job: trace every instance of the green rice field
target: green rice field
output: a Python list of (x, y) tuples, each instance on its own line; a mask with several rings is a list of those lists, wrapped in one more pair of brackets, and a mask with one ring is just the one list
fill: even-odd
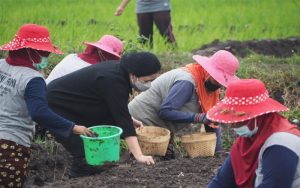
[[(183, 52), (188, 52), (203, 45), (217, 39), (224, 41), (229, 39), (234, 40), (243, 40), (262, 39), (269, 38), (274, 39), (300, 35), (300, 1), (294, 0), (213, 0), (206, 1), (202, 0), (171, 0), (171, 14), (174, 33), (178, 43), (178, 51)], [(95, 41), (105, 34), (112, 34), (117, 36), (124, 40), (127, 49), (141, 47), (137, 44), (138, 30), (135, 12), (135, 1), (131, 1), (122, 16), (118, 17), (114, 15), (115, 10), (118, 6), (121, 0), (62, 0), (58, 1), (50, 0), (0, 0), (0, 44), (5, 43), (12, 39), (20, 26), (25, 23), (35, 23), (47, 26), (51, 33), (52, 39), (61, 49), (67, 53), (82, 50), (84, 47), (81, 41)], [(154, 52), (164, 52), (169, 50), (156, 30), (154, 37)]]
[[(20, 26), (26, 23), (34, 23), (46, 26), (49, 28), (53, 42), (67, 54), (80, 51), (84, 49), (83, 41), (96, 41), (104, 34), (116, 35), (124, 41), (126, 51), (139, 49), (150, 50), (159, 55), (163, 65), (163, 72), (193, 61), (190, 52), (217, 39), (222, 41), (231, 40), (276, 39), (296, 36), (300, 36), (300, 1), (294, 0), (213, 0), (206, 1), (202, 0), (171, 0), (171, 12), (173, 29), (178, 45), (177, 49), (169, 49), (155, 27), (154, 42), (154, 49), (149, 49), (137, 43), (138, 33), (138, 27), (136, 22), (135, 1), (131, 1), (126, 8), (122, 16), (117, 17), (113, 14), (122, 0), (62, 0), (58, 1), (50, 0), (0, 0), (0, 44), (6, 43), (12, 39)], [(288, 116), (296, 118), (300, 116), (298, 95), (299, 91), (299, 68), (300, 64), (299, 55), (282, 59), (254, 55), (240, 60), (240, 68), (237, 75), (243, 78), (259, 78), (267, 84), (269, 90), (274, 94), (278, 89), (285, 95), (286, 103), (291, 109)], [(46, 75), (64, 56), (53, 54), (50, 59), (50, 65), (46, 71)]]

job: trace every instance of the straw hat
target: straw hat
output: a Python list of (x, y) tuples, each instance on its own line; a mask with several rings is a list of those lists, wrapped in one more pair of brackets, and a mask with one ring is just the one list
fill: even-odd
[(32, 49), (45, 51), (58, 54), (63, 54), (63, 52), (58, 49), (55, 45), (53, 45), (50, 39), (50, 35), (48, 29), (45, 27), (39, 25), (33, 24), (26, 24), (22, 26), (21, 27), (13, 40), (8, 43), (1, 46), (0, 45), (0, 50), (5, 50), (9, 51), (18, 50), (24, 48), (30, 48)]
[(121, 40), (111, 35), (104, 35), (99, 41), (95, 42), (83, 42), (84, 44), (93, 46), (105, 51), (119, 58), (120, 58), (124, 47), (123, 48), (123, 44)]
[(227, 51), (223, 50), (219, 50), (209, 58), (204, 56), (196, 55), (193, 56), (193, 59), (203, 67), (216, 81), (225, 87), (232, 81), (238, 79), (235, 75), (239, 65), (239, 61), (238, 60), (234, 55)]
[(287, 111), (289, 109), (278, 102), (270, 98), (263, 82), (259, 80), (255, 79), (242, 79), (231, 82), (228, 86), (226, 91), (225, 98), (208, 111), (207, 118), (214, 122), (229, 123), (234, 123), (243, 121), (251, 119), (261, 115), (270, 113), (275, 112)]

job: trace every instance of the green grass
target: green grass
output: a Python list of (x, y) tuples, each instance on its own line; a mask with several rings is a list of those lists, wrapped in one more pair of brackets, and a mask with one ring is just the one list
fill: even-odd
[(262, 80), (265, 84), (269, 93), (272, 98), (276, 98), (276, 96), (281, 95), (284, 100), (284, 104), (290, 109), (288, 112), (284, 113), (288, 118), (293, 119), (295, 118), (298, 119), (300, 118), (300, 56), (296, 55), (289, 58), (276, 58), (267, 56), (257, 55), (252, 55), (244, 59), (241, 59), (240, 63), (240, 67), (238, 71), (238, 76), (241, 78), (256, 78)]
[[(172, 9), (171, 14), (173, 27), (175, 36), (178, 42), (178, 52), (188, 52), (216, 39), (225, 40), (229, 39), (236, 40), (262, 39), (265, 38), (281, 38), (291, 36), (299, 36), (300, 32), (300, 24), (299, 20), (300, 16), (300, 2), (293, 0), (224, 0), (212, 0), (208, 1), (200, 0), (190, 0), (186, 1), (176, 0), (171, 1)], [(47, 26), (51, 33), (53, 41), (67, 53), (78, 51), (83, 49), (82, 41), (95, 41), (105, 34), (113, 34), (118, 36), (126, 42), (126, 47), (137, 47), (137, 36), (138, 28), (136, 23), (135, 6), (135, 1), (130, 2), (123, 15), (119, 17), (114, 16), (114, 11), (122, 0), (103, 0), (99, 1), (93, 0), (60, 0), (59, 2), (51, 0), (0, 0), (0, 44), (7, 43), (11, 39), (22, 24), (31, 22)], [(163, 40), (155, 29), (154, 42), (155, 40), (154, 52), (164, 52), (169, 51)]]
[(35, 143), (44, 148), (47, 148), (49, 150), (50, 154), (54, 156), (55, 155), (56, 155), (57, 148), (58, 146), (54, 139), (53, 138), (49, 138), (46, 136), (42, 136), (38, 134), (37, 134), (34, 139), (34, 143)]

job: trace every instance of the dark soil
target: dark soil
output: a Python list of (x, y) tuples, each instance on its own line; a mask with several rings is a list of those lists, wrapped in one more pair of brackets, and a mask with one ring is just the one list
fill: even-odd
[(190, 158), (178, 156), (175, 160), (163, 161), (160, 158), (156, 157), (156, 164), (152, 166), (148, 166), (136, 163), (126, 152), (122, 152), (122, 161), (113, 165), (104, 167), (106, 168), (102, 173), (92, 176), (73, 179), (68, 179), (68, 169), (70, 157), (60, 144), (57, 149), (54, 155), (50, 154), (50, 150), (34, 144), (32, 160), (30, 164), (30, 173), (25, 187), (52, 187), (63, 188), (76, 187), (147, 187), (206, 187), (208, 183), (224, 160), (226, 156), (225, 154), (214, 157)]
[(225, 42), (219, 41), (221, 40), (216, 40), (208, 44), (203, 45), (200, 49), (193, 50), (193, 54), (197, 54), (206, 56), (210, 56), (215, 52), (219, 50), (227, 50), (240, 57), (245, 57), (253, 53), (278, 57), (289, 57), (295, 54), (300, 54), (300, 37), (292, 37), (290, 38), (273, 40), (267, 39), (269, 40), (259, 40), (239, 41), (229, 40)]

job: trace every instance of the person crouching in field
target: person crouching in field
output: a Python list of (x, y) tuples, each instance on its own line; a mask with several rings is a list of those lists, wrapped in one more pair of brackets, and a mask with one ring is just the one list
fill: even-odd
[(48, 129), (63, 137), (72, 136), (72, 132), (76, 134), (91, 135), (91, 131), (83, 126), (76, 125), (72, 122), (57, 115), (48, 107), (46, 96), (46, 86), (45, 81), (40, 71), (46, 68), (49, 54), (52, 53), (62, 54), (62, 52), (53, 45), (50, 39), (48, 28), (33, 24), (26, 24), (21, 27), (13, 40), (7, 44), (0, 46), (0, 50), (8, 51), (8, 56), (4, 59), (0, 59), (0, 185), (4, 187), (22, 187), (26, 179), (31, 151), (30, 146), (35, 133), (35, 123), (39, 123), (43, 125)]
[[(239, 64), (238, 59), (228, 51), (220, 50), (208, 58), (197, 55), (193, 56), (194, 60), (198, 63), (189, 64), (184, 67), (175, 69), (160, 75), (156, 80), (151, 83), (151, 87), (134, 98), (129, 104), (129, 110), (131, 115), (138, 120), (142, 121), (146, 125), (150, 125), (162, 127), (169, 129), (171, 131), (172, 135), (192, 123), (198, 123), (208, 125), (212, 123), (206, 118), (206, 112), (214, 105), (218, 102), (221, 85), (225, 87), (233, 80), (238, 79), (235, 75)], [(216, 129), (217, 135), (217, 144), (216, 151), (218, 152), (222, 150), (221, 141), (221, 128)], [(165, 159), (172, 159), (175, 157), (172, 144), (170, 142)], [(208, 126), (205, 126), (208, 131), (215, 131), (214, 129)]]
[[(156, 78), (159, 71), (160, 71), (161, 65), (157, 57), (153, 54), (146, 52), (139, 52), (123, 55), (120, 61), (107, 61), (99, 64), (95, 64), (69, 74), (55, 80), (48, 84), (48, 99), (50, 107), (59, 114), (70, 119), (75, 122), (88, 126), (103, 125), (114, 125), (123, 129), (122, 138), (124, 137), (130, 151), (138, 162), (149, 165), (154, 163), (152, 156), (146, 156), (142, 154), (136, 135), (134, 123), (128, 110), (128, 99), (133, 87), (136, 90), (141, 89), (141, 85), (149, 83)], [(61, 143), (71, 154), (73, 159), (69, 173), (70, 177), (79, 177), (93, 175), (102, 171), (87, 164), (85, 158), (83, 143), (82, 139), (78, 135), (73, 135), (69, 138), (64, 138), (59, 135), (55, 135), (57, 141)]]
[(232, 82), (228, 85), (225, 98), (218, 104), (208, 111), (207, 118), (213, 121), (221, 123), (231, 127), (239, 136), (233, 145), (230, 154), (208, 186), (210, 188), (241, 187), (246, 188), (254, 187), (259, 188), (268, 187), (276, 187), (281, 188), (285, 187), (296, 188), (300, 188), (300, 164), (299, 160), (300, 154), (300, 132), (297, 126), (290, 124), (288, 120), (277, 112), (288, 111), (287, 107), (270, 98), (263, 82), (256, 79), (245, 79)]
[(53, 80), (70, 73), (90, 65), (103, 62), (103, 61), (114, 60), (119, 60), (124, 49), (122, 41), (116, 37), (111, 35), (103, 35), (99, 41), (95, 42), (83, 42), (87, 47), (83, 53), (74, 54), (70, 54), (67, 56), (53, 68), (46, 80), (46, 83), (49, 84)]

